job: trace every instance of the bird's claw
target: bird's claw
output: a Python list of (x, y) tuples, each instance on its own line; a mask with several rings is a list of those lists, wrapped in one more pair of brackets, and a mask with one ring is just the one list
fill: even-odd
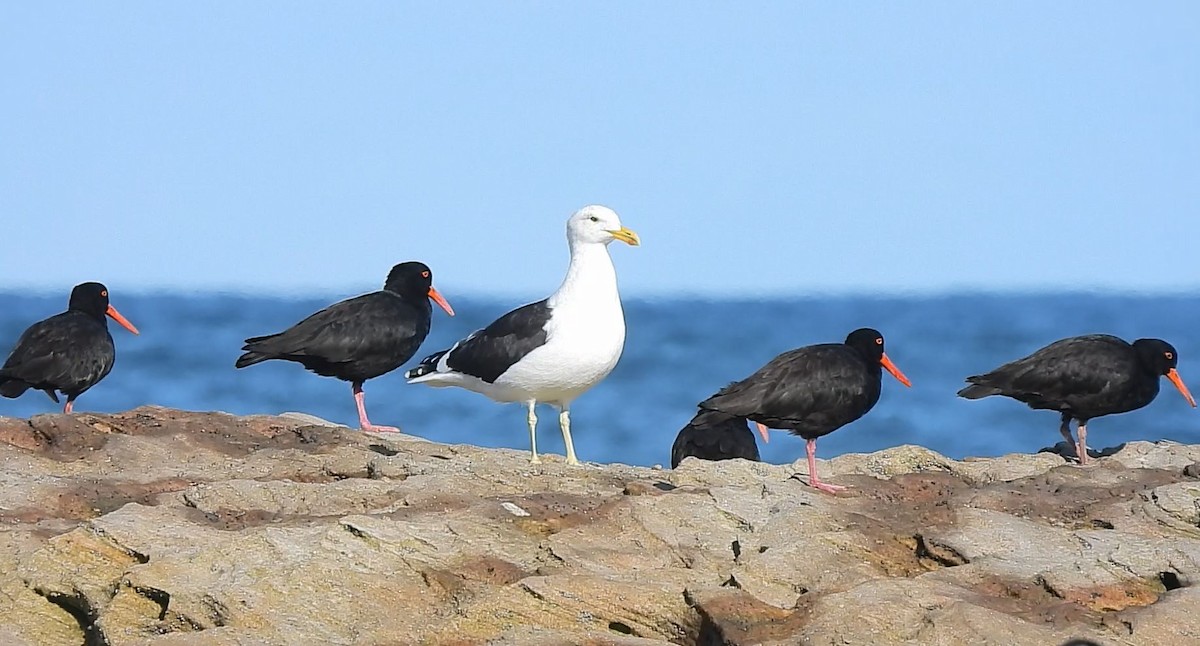
[(847, 489), (848, 487), (824, 482), (811, 478), (807, 480), (803, 478), (801, 473), (795, 473), (788, 479), (793, 479), (813, 488), (832, 494)]
[(364, 425), (360, 428), (363, 432), (376, 433), (401, 433), (402, 431), (397, 427), (374, 425)]
[(823, 483), (810, 483), (810, 486), (831, 494), (836, 494), (837, 492), (845, 490), (848, 487)]

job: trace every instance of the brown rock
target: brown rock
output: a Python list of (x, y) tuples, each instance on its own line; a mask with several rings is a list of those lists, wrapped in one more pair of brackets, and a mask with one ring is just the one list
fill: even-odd
[(1200, 460), (1200, 447), (1135, 442), (1083, 469), (1048, 453), (955, 461), (913, 445), (821, 462), (829, 479), (853, 487), (837, 497), (817, 493), (792, 477), (806, 465), (691, 461), (667, 472), (620, 465), (569, 467), (557, 455), (531, 466), (523, 451), (442, 445), (406, 436), (372, 436), (304, 416), (248, 417), (144, 408), (115, 415), (42, 415), (30, 420), (0, 419), (0, 643), (7, 644), (376, 644), (859, 644), (1060, 643), (1074, 636), (1121, 644), (1181, 643), (1200, 639), (1194, 582), (1200, 581), (1200, 490), (1183, 468)]

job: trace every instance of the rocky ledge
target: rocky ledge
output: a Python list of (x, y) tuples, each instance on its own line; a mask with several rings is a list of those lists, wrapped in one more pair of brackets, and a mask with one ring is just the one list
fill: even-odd
[(804, 465), (688, 461), (674, 472), (617, 465), (566, 466), (558, 456), (532, 467), (524, 452), (443, 445), (405, 436), (374, 436), (299, 416), (247, 417), (143, 407), (123, 414), (0, 418), (0, 618), (0, 642), (7, 645), (458, 644), (1057, 644), (1076, 637), (1108, 644), (1180, 644), (1200, 641), (1200, 507), (1199, 445), (1132, 443), (1083, 469), (1052, 453), (955, 461), (914, 445), (820, 462), (823, 476), (853, 488), (836, 496), (815, 492), (791, 476)]

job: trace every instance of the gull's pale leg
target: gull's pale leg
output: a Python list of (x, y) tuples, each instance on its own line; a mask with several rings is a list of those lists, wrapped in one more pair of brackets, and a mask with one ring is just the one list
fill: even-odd
[(540, 464), (541, 462), (536, 449), (536, 429), (537, 419), (535, 411), (536, 400), (527, 400), (527, 422), (529, 427), (531, 440), (531, 464)]
[(569, 407), (563, 406), (560, 411), (559, 419), (560, 423), (560, 427), (563, 437), (566, 450), (567, 464), (572, 465), (576, 465), (580, 464), (575, 454), (571, 437), (570, 430)]

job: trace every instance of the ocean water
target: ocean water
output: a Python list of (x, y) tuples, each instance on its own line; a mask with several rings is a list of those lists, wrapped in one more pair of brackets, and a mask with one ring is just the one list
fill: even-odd
[[(954, 396), (967, 375), (983, 372), (1065, 336), (1105, 331), (1125, 338), (1160, 337), (1175, 345), (1181, 356), (1179, 371), (1189, 386), (1200, 395), (1200, 296), (1035, 295), (957, 295), (897, 298), (856, 296), (758, 300), (626, 299), (627, 343), (616, 371), (572, 406), (572, 425), (576, 451), (582, 460), (643, 465), (667, 464), (675, 435), (695, 412), (695, 404), (731, 381), (744, 378), (780, 352), (803, 345), (841, 341), (854, 327), (873, 326), (885, 334), (887, 353), (914, 383), (907, 389), (885, 373), (882, 398), (867, 416), (818, 441), (818, 456), (825, 458), (913, 443), (956, 458), (1036, 451), (1059, 441), (1058, 416), (1000, 397), (970, 402)], [(238, 371), (232, 367), (244, 338), (279, 331), (336, 299), (289, 299), (225, 295), (115, 294), (113, 304), (142, 331), (137, 337), (110, 323), (118, 354), (114, 372), (77, 401), (77, 411), (115, 412), (146, 404), (247, 414), (301, 411), (356, 427), (357, 418), (348, 383), (311, 374), (294, 363), (269, 362)], [(497, 404), (474, 392), (406, 385), (402, 372), (422, 358), (494, 319), (520, 302), (464, 298), (448, 295), (459, 316), (451, 319), (435, 308), (432, 332), (416, 356), (404, 368), (366, 383), (367, 406), (373, 422), (403, 427), (406, 432), (442, 442), (529, 450), (523, 406)], [(1136, 439), (1200, 443), (1200, 417), (1164, 379), (1159, 397), (1142, 410), (1092, 421), (1088, 444), (1096, 449)], [(28, 324), (66, 309), (66, 292), (56, 296), (0, 292), (0, 352), (5, 356)], [(804, 457), (802, 439), (774, 431), (770, 443), (760, 448), (765, 462), (788, 463)], [(38, 391), (14, 400), (0, 399), (0, 415), (23, 417), (61, 409)], [(540, 406), (539, 451), (562, 454), (563, 448), (554, 409)]]

